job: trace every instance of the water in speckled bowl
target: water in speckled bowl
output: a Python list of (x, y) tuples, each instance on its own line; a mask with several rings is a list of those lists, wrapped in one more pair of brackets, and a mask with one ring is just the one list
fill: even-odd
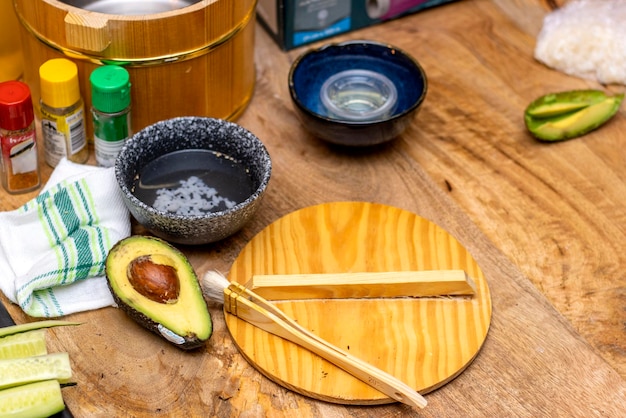
[(225, 154), (205, 149), (185, 149), (166, 154), (147, 164), (140, 172), (133, 185), (132, 191), (137, 198), (158, 210), (179, 214), (196, 214), (201, 215), (207, 212), (216, 212), (228, 209), (239, 203), (244, 202), (254, 191), (254, 184), (246, 165)]
[(217, 119), (198, 117), (182, 117), (159, 122), (144, 129), (128, 140), (117, 158), (115, 168), (117, 180), (124, 195), (126, 205), (137, 221), (155, 235), (171, 242), (185, 244), (203, 244), (218, 241), (236, 232), (248, 221), (256, 210), (268, 184), (271, 172), (271, 160), (262, 142), (251, 133), (235, 123)]

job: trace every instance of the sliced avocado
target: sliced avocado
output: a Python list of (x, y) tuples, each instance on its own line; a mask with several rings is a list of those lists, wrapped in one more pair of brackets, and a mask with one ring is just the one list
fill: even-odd
[(578, 110), (603, 101), (608, 97), (603, 91), (597, 90), (575, 90), (556, 93), (550, 93), (535, 100), (526, 108), (525, 115), (534, 118), (547, 118), (565, 114)]
[[(606, 122), (616, 114), (620, 106), (624, 96), (623, 94), (612, 96), (605, 96), (602, 100), (584, 107), (550, 117), (533, 117), (529, 112), (525, 112), (525, 122), (528, 129), (536, 138), (545, 141), (558, 141), (581, 136), (597, 128)], [(588, 91), (582, 91), (584, 97), (592, 97), (587, 95)], [(594, 100), (598, 98), (598, 95), (593, 95)], [(543, 115), (547, 115), (544, 111)]]
[(139, 324), (163, 337), (178, 347), (187, 350), (202, 346), (212, 335), (212, 321), (194, 270), (185, 255), (165, 241), (155, 237), (135, 235), (124, 239), (115, 244), (108, 254), (106, 262), (106, 273), (108, 285), (118, 306)]

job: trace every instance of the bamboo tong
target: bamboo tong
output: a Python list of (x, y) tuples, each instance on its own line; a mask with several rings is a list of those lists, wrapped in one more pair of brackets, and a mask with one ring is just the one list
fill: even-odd
[(389, 374), (351, 355), (313, 334), (298, 324), (273, 305), (240, 284), (232, 283), (224, 290), (226, 312), (234, 315), (272, 334), (276, 335), (301, 346), (325, 359), (395, 400), (414, 407), (422, 408), (426, 406), (427, 402), (417, 391)]
[[(424, 408), (428, 402), (415, 389), (391, 375), (327, 342), (301, 326), (264, 298), (241, 284), (230, 282), (218, 272), (208, 271), (202, 279), (202, 289), (208, 297), (217, 302), (223, 302), (225, 311), (263, 330), (292, 342), (318, 355), (393, 399), (412, 407)], [(467, 294), (475, 291), (475, 286), (469, 277), (461, 271), (412, 272), (415, 281), (422, 282), (417, 288), (424, 290), (423, 281), (435, 283), (434, 287), (439, 288), (438, 281), (448, 282), (445, 286), (448, 294)], [(332, 291), (345, 286), (347, 280), (354, 284), (355, 279), (360, 287), (370, 273), (359, 273), (356, 278), (351, 273), (336, 280), (339, 285), (334, 285), (321, 275), (313, 275), (303, 280), (324, 281), (326, 295), (329, 290), (336, 296)], [(376, 282), (381, 282), (388, 275), (395, 275), (397, 281), (397, 273), (376, 273)], [(275, 282), (279, 282), (283, 285), (291, 279), (277, 275)], [(375, 287), (375, 294), (386, 293), (383, 287)], [(433, 293), (432, 286), (426, 286), (428, 295)], [(301, 275), (296, 278), (297, 282), (303, 279)], [(269, 276), (263, 276), (266, 284)], [(451, 280), (457, 284), (450, 287)], [(375, 297), (370, 293), (366, 297)], [(274, 289), (270, 285), (267, 289)]]

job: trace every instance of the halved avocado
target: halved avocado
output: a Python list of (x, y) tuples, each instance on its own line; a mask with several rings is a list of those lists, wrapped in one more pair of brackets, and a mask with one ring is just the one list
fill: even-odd
[(115, 244), (108, 254), (106, 262), (106, 274), (108, 285), (118, 306), (139, 324), (163, 337), (178, 347), (187, 350), (202, 346), (212, 335), (212, 321), (195, 272), (185, 255), (165, 241), (155, 237), (135, 235), (124, 239)]

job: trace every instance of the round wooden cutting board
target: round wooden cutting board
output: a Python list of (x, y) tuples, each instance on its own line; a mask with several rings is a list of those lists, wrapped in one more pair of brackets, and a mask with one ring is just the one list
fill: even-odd
[[(486, 338), (491, 318), (491, 302), (488, 287), (482, 272), (474, 259), (461, 244), (443, 229), (416, 214), (386, 205), (358, 202), (338, 202), (308, 207), (289, 214), (266, 227), (245, 246), (230, 269), (229, 280), (244, 284), (255, 274), (334, 273), (453, 269), (462, 269), (475, 281), (477, 292), (472, 296), (448, 296), (423, 298), (331, 299), (276, 301), (275, 305), (300, 324), (327, 341), (393, 375), (423, 394), (442, 386), (462, 372), (476, 356)], [(393, 400), (316, 355), (294, 344), (259, 329), (225, 312), (226, 325), (240, 351), (252, 365), (271, 380), (301, 394), (329, 402), (360, 405), (389, 403)]]

